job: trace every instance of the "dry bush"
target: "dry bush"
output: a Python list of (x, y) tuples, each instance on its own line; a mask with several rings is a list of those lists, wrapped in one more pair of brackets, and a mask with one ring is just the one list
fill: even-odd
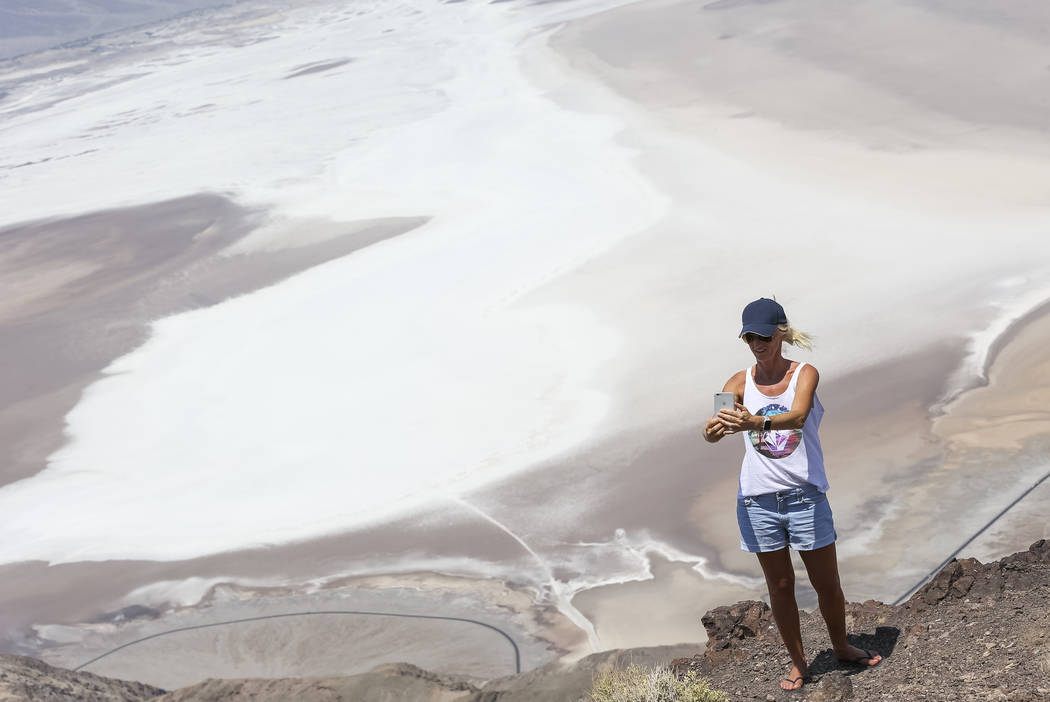
[(707, 680), (690, 671), (680, 678), (676, 677), (672, 671), (665, 667), (647, 668), (635, 664), (623, 669), (616, 669), (598, 675), (595, 679), (591, 691), (590, 702), (728, 702), (728, 696), (723, 692), (712, 690), (709, 686)]

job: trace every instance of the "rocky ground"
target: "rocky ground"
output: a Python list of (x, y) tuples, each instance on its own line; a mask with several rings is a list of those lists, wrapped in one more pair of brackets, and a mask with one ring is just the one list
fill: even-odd
[(873, 601), (848, 604), (847, 617), (855, 645), (881, 652), (885, 660), (873, 669), (840, 663), (833, 657), (820, 613), (802, 613), (802, 633), (811, 664), (809, 682), (798, 692), (781, 691), (777, 683), (790, 666), (767, 605), (754, 601), (716, 608), (701, 619), (710, 639), (705, 651), (686, 658), (683, 646), (602, 652), (568, 666), (553, 664), (519, 675), (485, 682), (462, 680), (436, 674), (405, 664), (383, 666), (362, 675), (323, 679), (211, 680), (169, 693), (146, 685), (57, 669), (30, 658), (0, 655), (0, 702), (31, 700), (46, 702), (216, 702), (296, 700), (302, 702), (573, 702), (584, 699), (596, 672), (616, 665), (670, 663), (677, 671), (698, 670), (734, 700), (765, 700), (941, 702), (1000, 700), (1014, 702), (1050, 702), (1050, 541), (1041, 540), (1024, 551), (986, 565), (972, 559), (953, 561), (899, 608)]
[(710, 638), (705, 653), (672, 662), (678, 670), (695, 669), (710, 678), (714, 687), (728, 692), (731, 700), (898, 700), (940, 702), (970, 700), (1050, 701), (1050, 541), (1041, 540), (1027, 550), (986, 565), (972, 559), (953, 561), (899, 608), (873, 601), (847, 605), (847, 621), (854, 645), (882, 653), (884, 662), (871, 668), (837, 662), (833, 654), (820, 613), (801, 613), (803, 639), (811, 664), (811, 680), (798, 692), (781, 691), (777, 683), (791, 667), (767, 605), (760, 602), (745, 602), (713, 610), (702, 618)]
[(2, 655), (0, 659), (0, 702), (21, 702), (29, 699), (35, 702), (70, 702), (74, 700), (86, 702), (138, 702), (149, 699), (154, 699), (165, 691), (141, 683), (116, 680), (83, 672), (75, 672), (53, 667), (36, 659), (20, 656)]

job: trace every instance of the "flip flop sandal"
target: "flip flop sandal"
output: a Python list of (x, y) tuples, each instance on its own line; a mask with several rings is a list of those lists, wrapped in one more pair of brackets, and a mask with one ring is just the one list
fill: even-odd
[[(807, 680), (807, 676), (800, 676), (793, 678), (783, 678), (780, 682), (789, 682), (792, 686), (792, 688), (784, 688), (782, 687), (780, 688), (786, 691), (795, 691), (801, 689), (804, 685)], [(795, 686), (798, 681), (802, 681), (803, 685)]]
[(854, 658), (839, 658), (838, 660), (841, 662), (853, 664), (868, 667), (874, 667), (881, 663), (881, 660), (873, 665), (861, 661), (870, 661), (874, 659), (875, 654), (866, 649), (863, 649), (865, 655), (858, 656)]

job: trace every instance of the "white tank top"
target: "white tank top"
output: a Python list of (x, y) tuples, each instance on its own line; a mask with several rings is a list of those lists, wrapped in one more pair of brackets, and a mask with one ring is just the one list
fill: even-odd
[[(818, 398), (814, 393), (813, 406), (802, 429), (772, 430), (768, 432), (750, 431), (744, 433), (745, 452), (740, 472), (739, 497), (752, 496), (796, 488), (809, 484), (825, 493), (829, 488), (826, 477), (818, 431), (824, 410)], [(753, 378), (754, 367), (747, 368), (743, 403), (753, 415), (770, 416), (790, 411), (792, 407), (798, 379), (806, 363), (802, 362), (797, 366), (785, 392), (775, 397), (765, 396), (758, 389)]]

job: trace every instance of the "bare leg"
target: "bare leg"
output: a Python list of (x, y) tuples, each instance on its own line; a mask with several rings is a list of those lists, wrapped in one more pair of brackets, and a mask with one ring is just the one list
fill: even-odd
[(882, 660), (881, 655), (873, 652), (873, 656), (869, 659), (864, 650), (849, 644), (846, 633), (845, 618), (845, 598), (840, 584), (835, 543), (812, 551), (799, 551), (806, 568), (812, 585), (818, 596), (819, 608), (826, 623), (836, 657), (843, 660), (855, 660), (873, 666)]
[(756, 554), (758, 558), (766, 580), (772, 612), (783, 640), (791, 658), (793, 666), (787, 677), (797, 681), (782, 680), (780, 686), (786, 690), (799, 689), (803, 683), (801, 677), (805, 676), (808, 670), (801, 638), (798, 608), (794, 593), (794, 571), (787, 547), (776, 551)]

